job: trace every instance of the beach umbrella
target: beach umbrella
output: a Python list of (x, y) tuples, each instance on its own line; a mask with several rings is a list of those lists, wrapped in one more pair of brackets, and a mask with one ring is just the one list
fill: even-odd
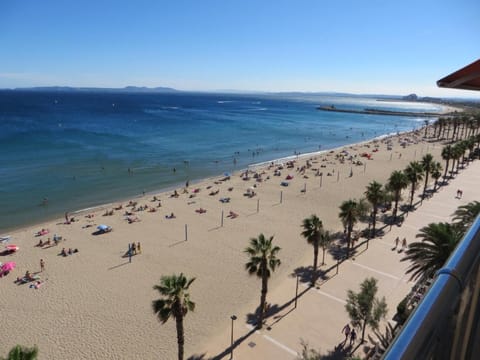
[(105, 231), (109, 228), (109, 226), (102, 224), (100, 225), (98, 225), (97, 228), (98, 230)]
[(1, 266), (1, 271), (4, 272), (10, 271), (14, 269), (16, 267), (16, 263), (14, 262), (7, 262)]

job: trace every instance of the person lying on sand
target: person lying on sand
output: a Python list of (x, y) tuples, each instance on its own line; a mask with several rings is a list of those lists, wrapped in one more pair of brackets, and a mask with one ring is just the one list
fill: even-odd
[(195, 212), (202, 214), (202, 213), (206, 213), (207, 211), (206, 209), (200, 208), (198, 209), (196, 209)]
[(176, 217), (173, 212), (169, 215), (166, 215), (165, 218), (168, 219), (172, 219), (176, 218)]
[(238, 214), (232, 211), (230, 211), (228, 216), (227, 214), (227, 217), (230, 217), (232, 219), (236, 218), (237, 216), (238, 218)]

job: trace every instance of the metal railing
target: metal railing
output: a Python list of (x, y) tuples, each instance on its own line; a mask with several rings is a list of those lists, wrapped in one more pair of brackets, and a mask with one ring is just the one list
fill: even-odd
[(388, 360), (441, 359), (458, 360), (480, 359), (480, 215), (474, 222), (446, 263), (444, 267), (438, 271), (430, 288), (409, 318), (382, 358)]

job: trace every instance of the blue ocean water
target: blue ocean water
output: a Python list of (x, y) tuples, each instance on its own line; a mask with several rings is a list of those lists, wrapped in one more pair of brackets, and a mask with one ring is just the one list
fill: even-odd
[[(385, 134), (414, 129), (423, 125), (423, 118), (338, 113), (315, 110), (320, 104), (355, 109), (374, 107), (388, 110), (439, 111), (440, 105), (398, 102), (380, 102), (371, 98), (311, 95), (247, 95), (188, 93), (162, 93), (38, 92), (0, 90), (0, 232), (27, 224), (60, 216), (65, 212), (94, 206), (183, 183), (238, 170), (252, 164), (302, 153), (328, 149), (373, 138)], [(48, 199), (47, 205), (42, 204), (43, 199)]]

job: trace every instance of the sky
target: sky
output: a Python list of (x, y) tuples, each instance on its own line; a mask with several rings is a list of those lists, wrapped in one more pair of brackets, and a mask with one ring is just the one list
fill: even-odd
[(0, 0), (0, 88), (40, 86), (75, 86), (84, 87), (165, 86), (182, 90), (203, 91), (233, 90), (242, 91), (326, 91), (365, 94), (402, 94), (416, 93), (421, 96), (460, 97), (480, 98), (480, 92), (445, 89), (436, 87), (437, 80), (480, 58), (480, 0), (244, 0), (20, 0)]

